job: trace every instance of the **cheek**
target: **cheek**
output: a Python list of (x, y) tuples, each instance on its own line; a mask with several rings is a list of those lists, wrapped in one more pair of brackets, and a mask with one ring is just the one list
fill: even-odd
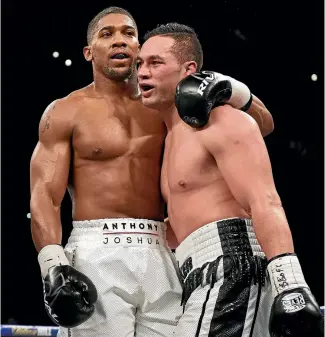
[(139, 44), (137, 40), (133, 40), (130, 44), (129, 46), (132, 50), (133, 51), (137, 54), (138, 54), (139, 50)]

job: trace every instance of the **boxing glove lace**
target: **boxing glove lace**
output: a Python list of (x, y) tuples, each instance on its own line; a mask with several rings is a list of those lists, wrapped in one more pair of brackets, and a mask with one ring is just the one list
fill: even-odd
[(175, 98), (175, 102), (179, 115), (184, 122), (195, 128), (203, 127), (208, 122), (211, 110), (215, 107), (222, 105), (226, 103), (238, 109), (245, 111), (249, 108), (252, 102), (252, 96), (248, 87), (244, 84), (230, 77), (211, 71), (200, 71), (202, 72), (192, 74), (180, 81), (176, 89)]
[(70, 266), (63, 249), (60, 245), (47, 245), (39, 252), (38, 259), (41, 269), (44, 292), (44, 300), (46, 311), (53, 322), (63, 327), (69, 328), (77, 326), (86, 321), (94, 312), (94, 305), (97, 300), (97, 293), (96, 288), (92, 282), (87, 276)]
[(305, 281), (300, 264), (296, 255), (291, 253), (276, 256), (270, 260), (267, 267), (270, 278), (274, 300), (271, 310), (269, 325), (269, 330), (271, 337), (317, 337), (324, 336), (324, 323), (321, 311), (314, 297)]

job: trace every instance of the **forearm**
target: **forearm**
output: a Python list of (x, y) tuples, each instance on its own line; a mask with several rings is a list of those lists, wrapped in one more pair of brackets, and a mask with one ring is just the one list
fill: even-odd
[(32, 236), (35, 247), (38, 253), (45, 245), (55, 244), (61, 244), (62, 236), (62, 227), (60, 217), (60, 208), (55, 206), (54, 205), (52, 199), (47, 195), (42, 194), (40, 197), (36, 196), (32, 196), (30, 205), (31, 211), (31, 228)]
[(271, 133), (274, 129), (273, 117), (265, 106), (256, 96), (252, 95), (253, 99), (251, 105), (247, 111), (248, 114), (255, 119), (255, 120), (259, 126), (260, 129), (263, 136), (264, 137)]
[(265, 253), (268, 260), (277, 255), (285, 253), (290, 253), (294, 252), (294, 247), (291, 232), (283, 209), (281, 205), (264, 205), (260, 204), (258, 205), (254, 205), (251, 209), (252, 220), (257, 239)]

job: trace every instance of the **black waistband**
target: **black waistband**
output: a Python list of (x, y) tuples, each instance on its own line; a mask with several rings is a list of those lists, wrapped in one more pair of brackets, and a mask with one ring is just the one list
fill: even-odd
[[(228, 219), (219, 221), (215, 223), (209, 224), (209, 226), (214, 226), (217, 228), (220, 241), (218, 244), (219, 251), (221, 245), (222, 252), (221, 256), (227, 255), (231, 255), (244, 254), (248, 256), (253, 256), (253, 252), (250, 240), (247, 229), (247, 220), (237, 218)], [(192, 258), (188, 257), (180, 267), (181, 274), (184, 279), (193, 270)], [(213, 249), (213, 245), (211, 245), (210, 249)]]

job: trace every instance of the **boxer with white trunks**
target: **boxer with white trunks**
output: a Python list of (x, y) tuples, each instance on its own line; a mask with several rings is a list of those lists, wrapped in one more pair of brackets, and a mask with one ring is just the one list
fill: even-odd
[[(30, 202), (32, 236), (38, 255), (44, 286), (45, 307), (54, 323), (60, 325), (59, 336), (88, 337), (171, 336), (182, 311), (180, 304), (182, 291), (174, 258), (166, 240), (166, 225), (164, 221), (164, 203), (161, 196), (159, 184), (162, 154), (166, 130), (163, 121), (157, 112), (142, 105), (136, 74), (136, 58), (139, 48), (137, 27), (130, 13), (119, 7), (111, 7), (99, 13), (89, 24), (87, 34), (88, 45), (83, 49), (86, 60), (92, 63), (94, 80), (91, 84), (55, 101), (48, 106), (41, 119), (39, 129), (39, 140), (31, 159), (31, 198)], [(60, 217), (60, 207), (67, 187), (71, 195), (73, 207), (73, 229), (66, 247), (62, 247), (62, 227)]]
[(168, 205), (169, 221), (180, 244), (175, 251), (183, 282), (183, 300), (184, 312), (173, 335), (180, 337), (223, 336), (238, 337), (323, 336), (323, 322), (320, 309), (306, 282), (293, 246), (291, 233), (273, 179), (271, 166), (264, 141), (256, 122), (246, 113), (255, 108), (249, 88), (230, 77), (210, 71), (201, 71), (203, 54), (201, 46), (193, 29), (177, 22), (159, 26), (146, 34), (139, 56), (138, 77), (144, 105), (159, 111), (165, 122), (168, 132), (166, 139), (161, 179), (162, 194)]

